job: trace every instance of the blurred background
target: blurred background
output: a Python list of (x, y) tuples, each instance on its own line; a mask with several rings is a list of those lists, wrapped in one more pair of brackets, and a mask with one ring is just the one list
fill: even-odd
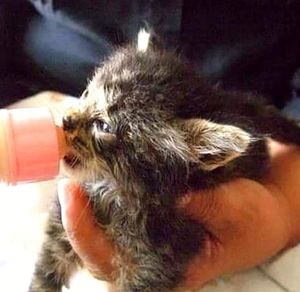
[(88, 76), (93, 72), (95, 66), (111, 53), (114, 47), (134, 41), (140, 26), (149, 25), (161, 36), (166, 46), (176, 48), (179, 53), (190, 60), (200, 73), (209, 77), (212, 81), (234, 89), (249, 90), (262, 94), (271, 102), (282, 108), (292, 96), (299, 96), (300, 79), (300, 37), (298, 31), (300, 20), (300, 2), (295, 0), (191, 0), (187, 1), (181, 0), (124, 0), (120, 1), (100, 0), (1, 0), (0, 5), (0, 72), (1, 106), (8, 104), (11, 100), (23, 98), (43, 90), (55, 90), (77, 96), (82, 92)]

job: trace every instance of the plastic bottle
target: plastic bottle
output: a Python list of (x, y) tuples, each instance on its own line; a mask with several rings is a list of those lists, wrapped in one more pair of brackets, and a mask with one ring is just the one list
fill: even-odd
[(29, 108), (24, 109), (14, 109), (10, 110), (4, 109), (0, 109), (0, 181), (10, 184), (39, 181), (52, 179), (58, 174), (60, 158), (64, 155), (64, 150), (66, 146), (63, 131), (61, 127), (56, 126), (52, 115), (49, 109), (45, 108)]

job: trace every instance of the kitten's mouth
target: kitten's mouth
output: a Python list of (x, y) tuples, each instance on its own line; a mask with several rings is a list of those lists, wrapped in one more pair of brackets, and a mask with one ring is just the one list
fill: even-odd
[(76, 155), (72, 153), (69, 153), (63, 157), (64, 164), (68, 167), (72, 169), (76, 169), (82, 166), (82, 163), (79, 157)]

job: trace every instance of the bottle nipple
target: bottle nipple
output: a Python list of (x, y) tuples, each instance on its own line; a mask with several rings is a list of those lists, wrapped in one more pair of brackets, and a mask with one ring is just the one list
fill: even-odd
[(12, 184), (23, 182), (28, 182), (53, 179), (58, 174), (59, 170), (59, 161), (64, 155), (66, 144), (62, 128), (55, 125), (52, 114), (48, 108), (29, 108), (24, 109), (14, 109), (10, 110), (4, 109), (0, 110), (0, 179), (5, 182)]

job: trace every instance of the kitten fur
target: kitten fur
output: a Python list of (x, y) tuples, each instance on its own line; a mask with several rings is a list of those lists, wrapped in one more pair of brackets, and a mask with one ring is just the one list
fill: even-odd
[[(63, 161), (67, 170), (81, 182), (89, 197), (98, 223), (115, 245), (116, 254), (112, 262), (115, 268), (115, 284), (118, 290), (128, 292), (146, 291), (150, 292), (172, 291), (180, 287), (186, 267), (193, 256), (200, 251), (209, 234), (202, 225), (186, 215), (178, 207), (177, 201), (188, 191), (209, 188), (237, 177), (258, 179), (267, 171), (269, 163), (266, 141), (268, 137), (287, 143), (300, 144), (300, 131), (296, 123), (281, 116), (276, 109), (265, 105), (259, 97), (250, 94), (226, 91), (211, 84), (195, 72), (191, 66), (175, 54), (152, 46), (150, 37), (145, 31), (139, 35), (137, 47), (129, 46), (119, 49), (97, 69), (80, 101), (80, 105), (67, 111), (63, 121), (67, 141), (72, 149)], [(45, 241), (38, 259), (30, 288), (30, 292), (60, 292), (63, 285), (68, 286), (70, 276), (82, 264), (70, 245), (61, 224), (59, 205), (56, 201), (50, 213)]]

